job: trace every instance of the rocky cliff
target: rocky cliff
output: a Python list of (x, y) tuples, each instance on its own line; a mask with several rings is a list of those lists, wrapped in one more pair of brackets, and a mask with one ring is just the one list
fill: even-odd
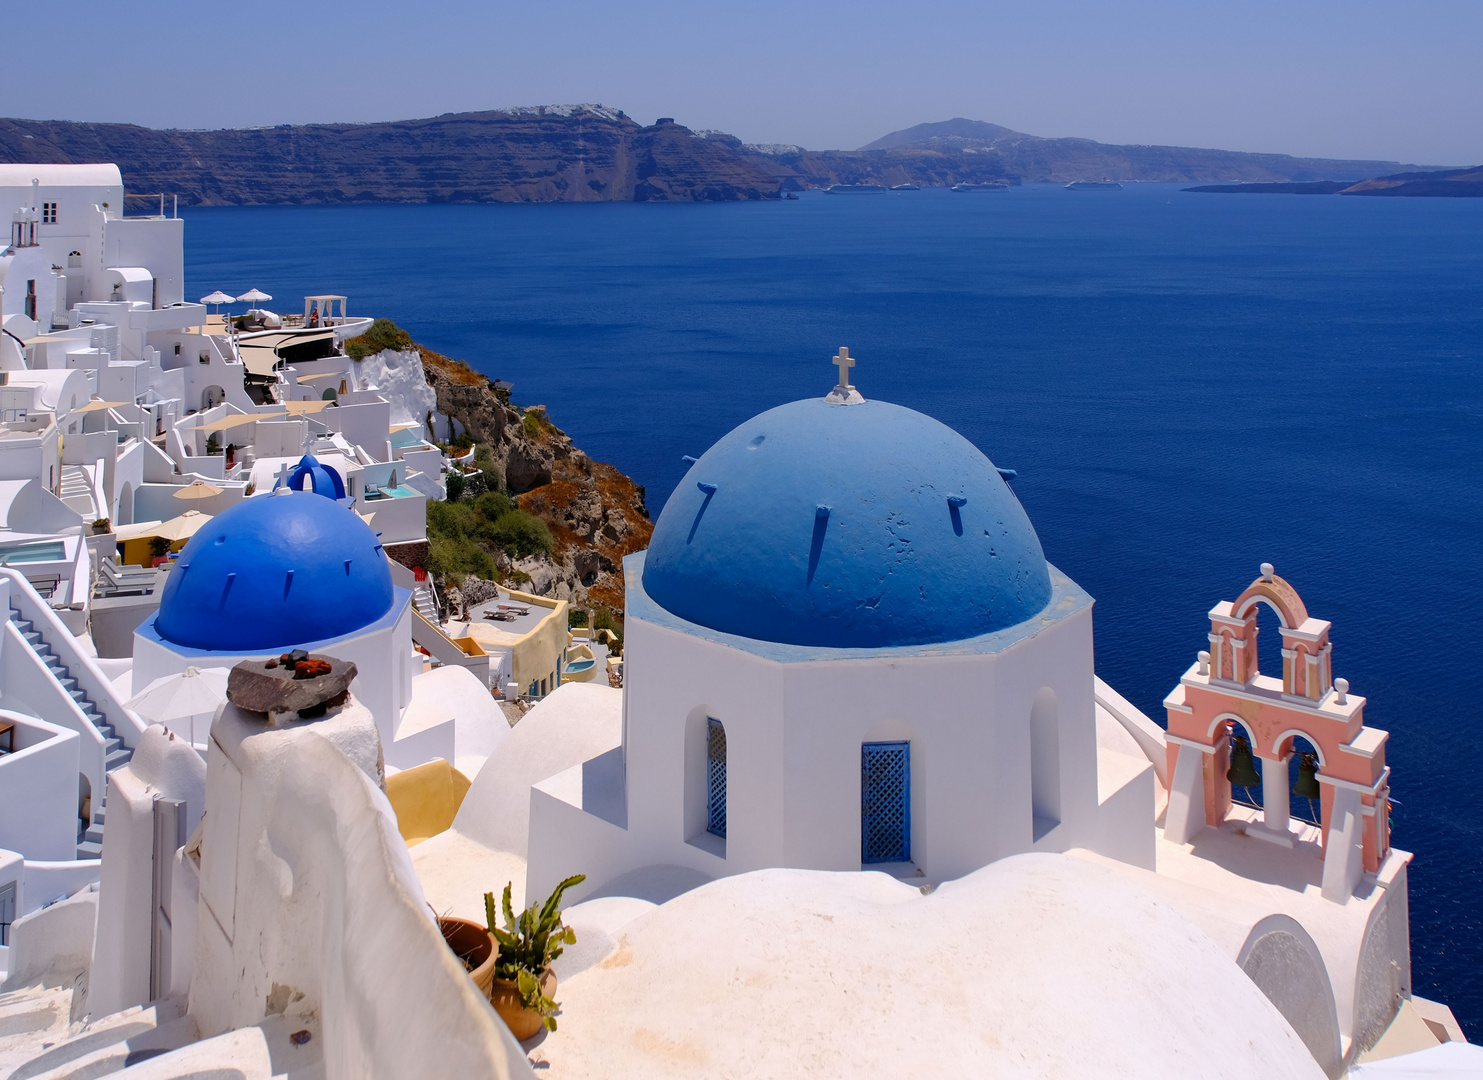
[(625, 604), (621, 558), (646, 547), (653, 529), (645, 502), (645, 490), (610, 464), (594, 461), (550, 421), (543, 406), (520, 409), (493, 382), (461, 362), (422, 347), (421, 352), (426, 379), (436, 395), (437, 410), (456, 420), (489, 455), (486, 461), (521, 509), (544, 520), (554, 540), (550, 555), (535, 555), (510, 564), (531, 579), (527, 587), (539, 594), (561, 596), (577, 603), (600, 605), (621, 613)]
[(453, 114), (425, 119), (365, 124), (321, 124), (207, 131), (157, 130), (131, 125), (0, 119), (0, 162), (116, 162), (129, 190), (177, 194), (183, 205), (403, 202), (702, 201), (759, 199), (777, 194), (777, 179), (747, 157), (671, 122), (643, 127), (621, 112), (600, 106), (586, 105)]
[(1027, 182), (1110, 178), (1123, 181), (1353, 181), (1400, 171), (1397, 163), (1329, 160), (1164, 146), (1118, 146), (1071, 138), (1043, 139), (979, 121), (955, 120), (898, 131), (856, 151), (810, 151), (799, 147), (748, 145), (722, 132), (694, 131), (666, 119), (645, 128), (617, 109), (581, 104), (450, 114), (431, 118), (366, 124), (321, 124), (207, 131), (157, 130), (130, 125), (0, 119), (0, 162), (117, 162), (129, 191), (176, 194), (184, 205), (394, 202), (727, 201), (776, 198), (780, 189), (799, 190), (846, 182), (937, 186), (992, 181)]

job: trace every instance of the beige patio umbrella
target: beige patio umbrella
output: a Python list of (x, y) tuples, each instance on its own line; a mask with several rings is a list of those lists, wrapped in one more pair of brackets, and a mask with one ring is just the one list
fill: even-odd
[(173, 498), (187, 500), (196, 500), (213, 497), (222, 493), (224, 489), (200, 480), (181, 487), (171, 494)]
[(260, 420), (277, 419), (287, 415), (283, 412), (235, 414), (217, 419), (205, 424), (199, 425), (198, 430), (210, 432), (227, 430)]
[(189, 510), (176, 517), (162, 523), (151, 531), (152, 535), (163, 537), (173, 542), (190, 538), (200, 528), (210, 521), (212, 516), (195, 510)]
[(236, 301), (254, 303), (264, 302), (272, 299), (271, 295), (265, 293), (260, 290), (253, 288), (247, 292), (236, 297)]
[(73, 415), (93, 412), (121, 406), (133, 403), (121, 401), (108, 401), (95, 399), (72, 411)]

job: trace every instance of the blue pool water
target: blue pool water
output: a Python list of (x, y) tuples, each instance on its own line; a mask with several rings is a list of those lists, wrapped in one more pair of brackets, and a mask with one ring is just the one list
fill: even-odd
[(1369, 699), (1367, 721), (1391, 733), (1396, 845), (1414, 852), (1411, 905), (1416, 992), (1448, 1001), (1473, 1037), (1483, 1037), (1483, 808), (1476, 797), (1483, 757), (1475, 716), (1475, 618), (1483, 608), (1483, 200), (1196, 195), (1151, 185), (1097, 193), (1035, 185), (985, 197), (925, 191), (865, 199), (808, 195), (796, 202), (712, 205), (409, 206), (201, 209), (186, 213), (189, 296), (264, 288), (282, 311), (300, 310), (305, 293), (348, 293), (351, 311), (391, 316), (422, 342), (514, 383), (516, 401), (545, 404), (578, 444), (645, 483), (655, 515), (682, 472), (681, 454), (697, 455), (736, 423), (781, 401), (822, 394), (836, 375), (828, 357), (843, 343), (860, 359), (854, 378), (863, 393), (922, 409), (965, 433), (999, 465), (1019, 470), (1015, 486), (1051, 559), (1096, 597), (1097, 670), (1152, 717), (1204, 641), (1209, 607), (1240, 592), (1267, 559), (1301, 591), (1313, 616), (1333, 620), (1334, 670)]

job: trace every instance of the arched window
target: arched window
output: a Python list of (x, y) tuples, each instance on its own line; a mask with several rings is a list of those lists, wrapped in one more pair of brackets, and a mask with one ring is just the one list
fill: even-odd
[(909, 862), (911, 858), (910, 787), (910, 743), (905, 741), (862, 743), (861, 817), (862, 825), (861, 863)]
[(68, 254), (68, 269), (79, 269), (82, 265), (82, 255), (80, 251), (74, 250)]
[(724, 726), (718, 719), (707, 718), (706, 764), (707, 800), (706, 831), (723, 839), (727, 837), (727, 746)]

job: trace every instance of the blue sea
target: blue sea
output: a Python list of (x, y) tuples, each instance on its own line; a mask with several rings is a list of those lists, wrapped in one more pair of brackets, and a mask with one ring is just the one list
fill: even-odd
[[(1098, 673), (1161, 723), (1163, 699), (1204, 644), (1210, 606), (1238, 595), (1267, 560), (1301, 592), (1312, 615), (1333, 621), (1334, 671), (1368, 699), (1366, 722), (1390, 732), (1395, 845), (1413, 852), (1411, 904), (1415, 992), (1449, 1003), (1472, 1038), (1483, 1038), (1483, 723), (1477, 625), (1483, 612), (1483, 200), (1198, 195), (1160, 184), (1078, 193), (1040, 184), (993, 195), (936, 190), (755, 204), (649, 205), (386, 206), (201, 209), (186, 212), (188, 296), (263, 288), (281, 311), (298, 311), (305, 293), (348, 293), (351, 312), (390, 316), (421, 342), (514, 384), (517, 402), (542, 404), (579, 445), (644, 483), (655, 516), (693, 456), (745, 418), (783, 401), (823, 394), (837, 375), (829, 359), (842, 344), (860, 359), (853, 379), (864, 394), (921, 409), (956, 428), (1018, 477), (1014, 485), (1051, 559), (1094, 595)], [(1276, 625), (1263, 625), (1263, 670), (1271, 670)]]

